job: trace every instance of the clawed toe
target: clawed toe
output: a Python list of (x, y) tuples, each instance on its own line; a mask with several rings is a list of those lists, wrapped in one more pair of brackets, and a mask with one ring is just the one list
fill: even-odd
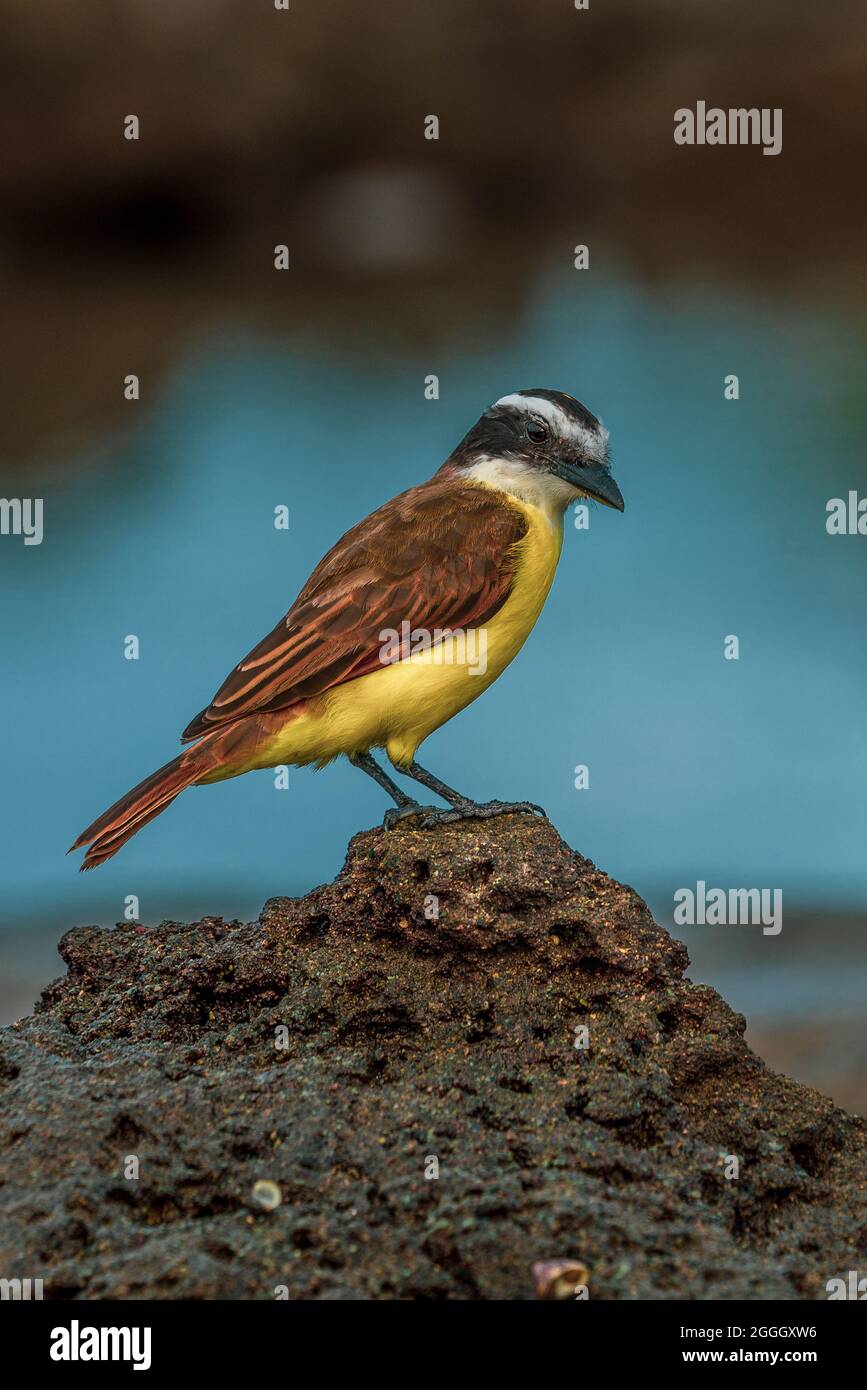
[(534, 803), (524, 801), (512, 803), (497, 801), (468, 806), (465, 814), (471, 818), (489, 818), (510, 813), (521, 813), (536, 814), (547, 819), (546, 813), (542, 807)]
[(414, 816), (437, 809), (432, 807), (424, 807), (415, 801), (411, 801), (401, 806), (388, 809), (383, 818), (383, 826), (388, 830), (392, 829), (401, 821), (411, 816)]

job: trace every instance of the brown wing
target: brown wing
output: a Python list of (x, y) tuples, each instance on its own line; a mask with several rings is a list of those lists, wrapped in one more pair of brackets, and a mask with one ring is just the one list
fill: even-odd
[(400, 630), (405, 620), (414, 628), (468, 628), (488, 620), (504, 602), (511, 588), (515, 544), (526, 533), (526, 518), (498, 492), (435, 478), (396, 497), (350, 530), (320, 562), (288, 613), (230, 674), (209, 706), (189, 724), (182, 738), (195, 739), (214, 727), (253, 713), (281, 709), (379, 667), (384, 629)]

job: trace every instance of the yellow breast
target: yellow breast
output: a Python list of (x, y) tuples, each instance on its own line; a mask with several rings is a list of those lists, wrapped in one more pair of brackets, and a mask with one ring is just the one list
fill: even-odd
[(516, 562), (512, 590), (505, 604), (482, 628), (442, 637), (426, 648), (421, 641), (409, 657), (326, 692), (310, 702), (309, 711), (286, 726), (267, 750), (267, 761), (259, 765), (325, 763), (342, 754), (363, 752), (375, 747), (386, 747), (390, 759), (401, 764), (409, 763), (424, 739), (483, 692), (515, 657), (535, 624), (553, 581), (562, 545), (562, 521), (530, 503), (511, 497), (510, 502), (526, 515), (529, 529), (515, 548)]

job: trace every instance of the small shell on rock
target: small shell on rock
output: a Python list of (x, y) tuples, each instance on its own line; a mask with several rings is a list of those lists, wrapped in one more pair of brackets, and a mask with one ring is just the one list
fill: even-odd
[(272, 1210), (278, 1207), (282, 1201), (282, 1194), (278, 1185), (270, 1180), (257, 1180), (252, 1189), (252, 1198), (255, 1204), (267, 1210)]

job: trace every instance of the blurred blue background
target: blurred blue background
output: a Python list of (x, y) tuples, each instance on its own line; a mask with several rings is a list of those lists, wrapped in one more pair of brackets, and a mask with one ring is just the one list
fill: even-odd
[[(211, 336), (180, 366), (144, 425), (110, 461), (86, 460), (65, 487), (33, 473), (28, 485), (45, 498), (45, 540), (40, 548), (5, 541), (1, 551), (3, 628), (15, 657), (2, 693), (6, 726), (15, 730), (5, 758), (3, 923), (114, 921), (132, 892), (150, 923), (177, 912), (252, 915), (270, 894), (301, 892), (337, 872), (349, 834), (378, 820), (388, 802), (349, 765), (292, 772), (290, 789), (278, 791), (268, 771), (186, 794), (98, 872), (78, 877), (64, 852), (82, 827), (131, 785), (175, 753), (180, 731), (237, 661), (284, 613), (319, 557), (351, 524), (393, 494), (430, 475), (489, 401), (514, 388), (542, 385), (572, 391), (604, 418), (611, 431), (615, 472), (628, 502), (623, 517), (595, 507), (586, 532), (568, 515), (561, 570), (539, 624), (513, 667), (482, 699), (428, 741), (426, 760), (443, 778), (476, 796), (538, 799), (574, 846), (665, 908), (675, 887), (696, 881), (783, 888), (785, 904), (849, 907), (867, 904), (865, 560), (863, 537), (828, 537), (824, 504), (862, 477), (850, 369), (854, 346), (828, 323), (757, 316), (745, 303), (654, 298), (620, 283), (578, 289), (576, 277), (542, 283), (521, 335), (500, 350), (375, 366), (328, 359), (301, 343)], [(424, 376), (440, 375), (441, 400), (424, 400)], [(572, 787), (577, 762), (590, 766), (590, 790)], [(741, 399), (725, 401), (722, 379), (739, 375)], [(140, 637), (140, 660), (124, 659), (125, 635)], [(725, 635), (740, 639), (740, 660), (723, 659)], [(290, 507), (289, 531), (273, 527), (277, 504)]]

